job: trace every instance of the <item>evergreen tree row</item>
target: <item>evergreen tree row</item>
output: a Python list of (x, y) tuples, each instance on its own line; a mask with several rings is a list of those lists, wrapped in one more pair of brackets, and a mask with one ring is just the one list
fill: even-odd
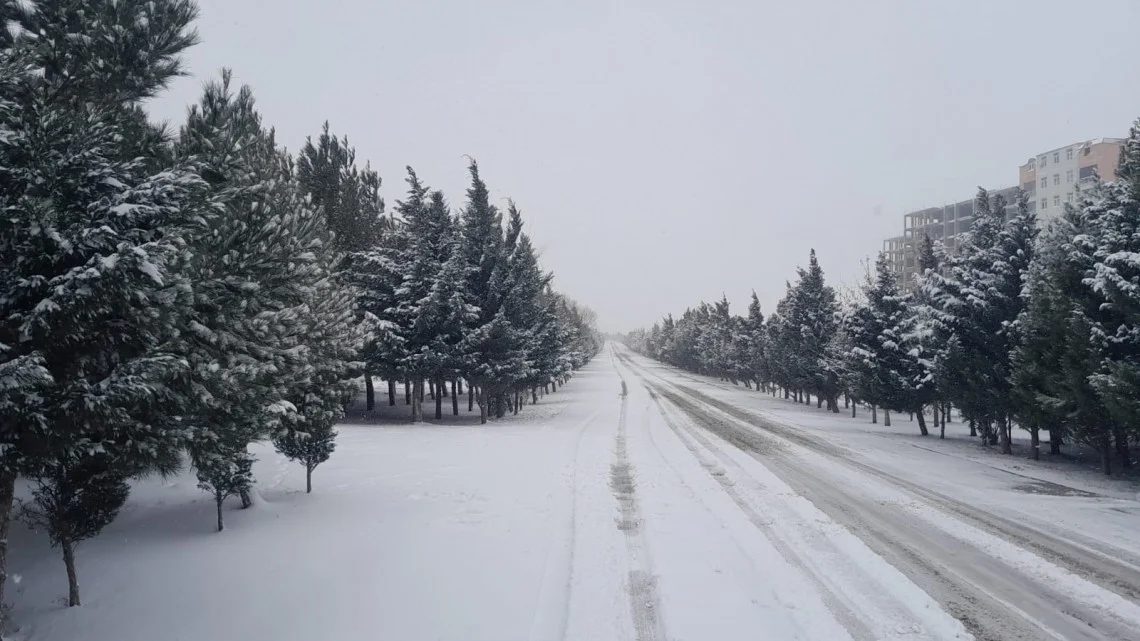
[(881, 408), (889, 425), (891, 410), (916, 416), (920, 434), (928, 435), (927, 414), (943, 436), (954, 407), (975, 436), (1012, 454), (1012, 430), (1028, 430), (1034, 459), (1039, 457), (1040, 433), (1047, 430), (1053, 455), (1069, 440), (1093, 448), (1100, 454), (1104, 473), (1132, 465), (1130, 448), (1140, 440), (1140, 121), (1123, 147), (1116, 180), (1107, 184), (1096, 182), (1041, 231), (1023, 193), (1013, 206), (979, 189), (971, 230), (952, 254), (926, 237), (920, 247), (918, 285), (913, 292), (902, 292), (884, 254), (857, 290), (842, 301), (825, 281), (814, 252), (771, 316), (764, 318), (754, 293), (746, 316), (731, 315), (727, 299), (686, 310), (678, 320), (669, 315), (649, 330), (633, 332), (625, 339), (636, 351), (688, 370), (808, 402), (814, 394), (817, 404), (838, 413), (840, 397), (855, 411), (856, 404), (870, 405), (874, 423)]
[[(217, 530), (222, 530), (224, 499), (238, 495), (246, 507), (254, 500), (251, 443), (264, 440), (304, 466), (310, 492), (312, 471), (335, 450), (335, 429), (362, 376), (413, 382), (421, 400), (423, 385), (469, 384), (485, 417), (520, 410), (524, 393), (559, 384), (601, 348), (591, 313), (553, 290), (513, 203), (502, 221), (473, 162), (466, 206), (454, 215), (440, 192), (429, 190), (409, 168), (408, 194), (388, 217), (375, 170), (359, 168), (349, 142), (324, 131), (295, 157), (280, 147), (258, 112), (249, 87), (234, 88), (228, 72), (208, 84), (177, 133), (149, 122), (141, 105), (183, 72), (179, 56), (197, 41), (192, 0), (0, 0), (0, 130), (0, 502), (0, 603), (6, 576), (7, 530), (14, 514), (46, 532), (65, 560), (71, 606), (80, 604), (74, 545), (101, 532), (127, 500), (131, 477), (172, 472), (188, 462), (217, 505)], [(16, 506), (16, 479), (29, 479), (33, 496)]]

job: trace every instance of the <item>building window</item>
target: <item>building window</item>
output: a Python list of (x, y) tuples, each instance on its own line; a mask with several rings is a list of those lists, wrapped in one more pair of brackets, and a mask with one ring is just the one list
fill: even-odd
[(1040, 178), (1040, 187), (1042, 188), (1046, 188), (1048, 183), (1048, 181), (1047, 176), (1044, 176)]
[(1043, 167), (1047, 166), (1047, 156), (1044, 155), (1040, 157), (1039, 162), (1039, 167)]
[(1055, 206), (1059, 206), (1060, 204), (1060, 196), (1058, 195), (1054, 195), (1053, 198), (1053, 205)]
[(1053, 182), (1054, 186), (1056, 186), (1060, 184), (1060, 174), (1054, 174), (1053, 177)]
[(1040, 209), (1043, 209), (1042, 210), (1047, 208), (1047, 199), (1043, 198), (1041, 199), (1040, 200)]
[(1072, 183), (1073, 181), (1073, 171), (1071, 170), (1067, 170), (1066, 177), (1066, 183)]
[(1068, 160), (1072, 160), (1073, 158), (1073, 150), (1071, 147), (1066, 149), (1066, 159)]
[(1070, 192), (1066, 194), (1066, 202), (1071, 203), (1073, 202), (1073, 194), (1074, 193)]
[(1054, 152), (1053, 155), (1053, 162), (1055, 163), (1059, 163), (1060, 161), (1060, 156), (1059, 152)]

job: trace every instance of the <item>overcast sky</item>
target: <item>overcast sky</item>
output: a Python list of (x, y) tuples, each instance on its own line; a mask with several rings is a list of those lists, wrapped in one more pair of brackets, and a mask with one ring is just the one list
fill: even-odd
[(230, 66), (238, 82), (252, 85), (266, 123), (277, 128), (279, 141), (294, 151), (326, 120), (381, 172), (388, 205), (403, 196), (405, 164), (460, 206), (466, 189), (465, 154), (476, 158), (495, 199), (514, 198), (559, 289), (597, 310), (603, 330), (627, 330), (725, 293), (741, 314), (754, 288), (768, 313), (813, 246), (830, 281), (853, 283), (887, 236), (900, 234), (905, 211), (971, 197), (977, 185), (1003, 187), (1017, 183), (1017, 167), (1032, 154), (1079, 140), (1124, 134), (1140, 112), (1140, 2), (1132, 0), (1073, 2), (862, 0), (632, 2), (508, 0), (388, 2), (373, 0), (201, 0), (200, 43), (186, 57), (190, 73), (152, 106), (156, 116), (180, 124), (204, 81)]

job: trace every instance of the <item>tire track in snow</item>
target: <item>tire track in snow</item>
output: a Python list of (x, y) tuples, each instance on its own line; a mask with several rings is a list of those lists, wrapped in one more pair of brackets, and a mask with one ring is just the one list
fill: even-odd
[[(991, 511), (968, 504), (852, 458), (852, 454), (843, 447), (817, 439), (797, 427), (759, 413), (738, 407), (692, 388), (668, 382), (658, 374), (644, 370), (648, 374), (692, 397), (754, 427), (766, 431), (860, 471), (877, 476), (951, 512), (994, 534), (1015, 542), (1048, 560), (1064, 567), (1123, 597), (1135, 601), (1140, 600), (1140, 556), (1081, 536), (1075, 532), (1057, 534), (1006, 518)], [(720, 388), (729, 392), (732, 388), (676, 371), (679, 376), (695, 383)], [(969, 462), (1034, 481), (1038, 479), (973, 460), (962, 458)], [(641, 368), (623, 354), (616, 354), (630, 368)], [(922, 449), (949, 456), (953, 454), (916, 445)]]
[(540, 641), (565, 638), (568, 625), (574, 562), (574, 553), (576, 537), (578, 504), (577, 479), (581, 446), (585, 433), (600, 413), (594, 412), (577, 426), (573, 455), (566, 474), (568, 490), (560, 500), (563, 517), (555, 526), (552, 536), (554, 540), (546, 556), (534, 615), (528, 637), (532, 641)]
[(793, 428), (756, 415), (694, 390), (678, 387), (693, 398), (752, 426), (766, 430), (845, 465), (893, 484), (972, 522), (979, 527), (1033, 551), (1043, 557), (1095, 582), (1099, 585), (1131, 600), (1140, 600), (1140, 560), (1120, 550), (1109, 552), (1087, 543), (1072, 541), (1015, 522), (995, 514), (989, 513), (930, 489), (851, 458), (846, 451), (819, 441)]
[(751, 523), (776, 549), (785, 560), (808, 580), (819, 593), (827, 608), (853, 639), (871, 641), (877, 638), (870, 629), (859, 617), (843, 596), (830, 587), (781, 536), (776, 533), (769, 520), (760, 514), (756, 508), (742, 496), (734, 481), (718, 463), (710, 458), (709, 454), (732, 466), (739, 467), (735, 462), (728, 460), (706, 439), (676, 422), (653, 388), (646, 384), (646, 389), (666, 424), (707, 473), (716, 481)]
[[(688, 398), (657, 384), (653, 385), (701, 426), (758, 459), (837, 522), (847, 527), (872, 549), (940, 601), (979, 638), (996, 641), (1015, 639), (1140, 639), (1113, 611), (1077, 602), (1045, 583), (1002, 563), (994, 564), (991, 557), (971, 542), (959, 539), (936, 526), (815, 475), (800, 462), (787, 459), (777, 445), (785, 430), (803, 439), (809, 438), (786, 426), (778, 426), (782, 431), (769, 434), (755, 429), (756, 416), (746, 421), (721, 408), (717, 403), (702, 402), (699, 393), (662, 380), (667, 386), (687, 393)], [(774, 442), (766, 446), (760, 445), (766, 439)], [(723, 413), (728, 420), (716, 418)], [(816, 452), (828, 457), (830, 452)]]
[(637, 641), (665, 641), (666, 637), (660, 616), (660, 603), (648, 547), (645, 543), (633, 469), (629, 460), (626, 441), (626, 422), (628, 397), (623, 396), (614, 448), (615, 459), (611, 466), (610, 486), (619, 508), (619, 515), (615, 522), (618, 530), (624, 533), (629, 565), (628, 590), (632, 620)]

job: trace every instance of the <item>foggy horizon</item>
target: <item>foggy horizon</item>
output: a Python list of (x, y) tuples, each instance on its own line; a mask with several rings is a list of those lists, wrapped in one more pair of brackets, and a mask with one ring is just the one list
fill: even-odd
[(851, 287), (888, 237), (900, 234), (904, 212), (971, 198), (977, 187), (1000, 188), (1017, 184), (1017, 167), (1032, 155), (1080, 140), (1125, 136), (1140, 107), (1140, 89), (1122, 81), (1138, 69), (1128, 53), (1129, 28), (1140, 8), (1128, 1), (1099, 2), (1094, 13), (1051, 1), (1032, 6), (914, 6), (882, 1), (860, 7), (818, 1), (797, 6), (739, 3), (697, 8), (592, 2), (574, 4), (496, 2), (474, 7), (431, 3), (389, 7), (361, 2), (338, 2), (335, 12), (305, 2), (233, 3), (203, 0), (197, 26), (202, 42), (185, 56), (188, 73), (150, 105), (153, 116), (179, 126), (205, 83), (229, 66), (237, 83), (251, 85), (267, 126), (276, 128), (279, 142), (295, 153), (325, 122), (381, 174), (388, 211), (405, 193), (405, 164), (461, 208), (467, 187), (466, 156), (476, 158), (496, 205), (514, 199), (558, 289), (595, 310), (604, 331), (628, 331), (724, 294), (741, 314), (753, 288), (768, 315), (814, 247), (830, 284)]

